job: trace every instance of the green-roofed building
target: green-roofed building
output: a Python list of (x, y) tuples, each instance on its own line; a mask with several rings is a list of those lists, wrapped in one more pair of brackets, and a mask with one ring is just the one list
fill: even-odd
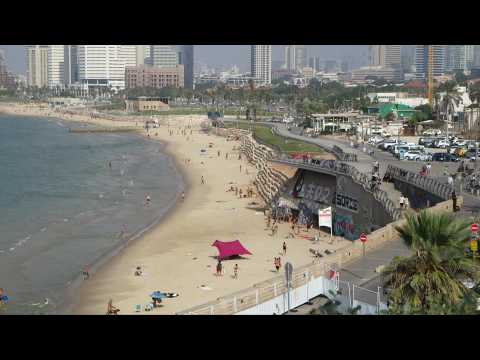
[(396, 113), (397, 117), (407, 119), (411, 118), (416, 111), (415, 109), (409, 106), (401, 104), (397, 104), (388, 103), (384, 104), (379, 104), (379, 115), (382, 119), (387, 117), (388, 114), (392, 112)]

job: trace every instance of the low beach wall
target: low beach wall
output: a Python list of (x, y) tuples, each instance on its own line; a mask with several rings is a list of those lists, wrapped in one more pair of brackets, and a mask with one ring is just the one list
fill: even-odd
[[(263, 314), (284, 313), (285, 309), (278, 297), (287, 293), (287, 284), (284, 276), (280, 275), (266, 281), (256, 284), (249, 288), (220, 298), (214, 301), (177, 313), (181, 315), (219, 315), (248, 314)], [(292, 279), (291, 297), (297, 295), (297, 300), (291, 298), (291, 308), (305, 303), (307, 299), (313, 298), (321, 294), (328, 295), (332, 285), (325, 286), (325, 280), (330, 278), (329, 274), (332, 269), (340, 269), (345, 265), (364, 256), (361, 242), (357, 240), (318, 261), (294, 268)], [(406, 219), (400, 219), (369, 234), (365, 249), (366, 253), (385, 245), (388, 241), (400, 239), (395, 227), (405, 225)], [(426, 210), (433, 213), (453, 212), (453, 200), (447, 200)], [(458, 196), (457, 205), (461, 207), (463, 203), (463, 198)], [(317, 284), (308, 288), (307, 294), (306, 284)], [(292, 293), (295, 289), (300, 289), (296, 292)], [(301, 296), (297, 294), (306, 294)]]

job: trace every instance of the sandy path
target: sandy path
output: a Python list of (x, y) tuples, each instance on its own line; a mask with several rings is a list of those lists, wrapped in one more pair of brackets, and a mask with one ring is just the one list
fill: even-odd
[[(231, 149), (240, 142), (227, 142), (225, 138), (207, 135), (200, 132), (199, 127), (202, 117), (177, 116), (175, 122), (177, 126), (184, 126), (193, 121), (194, 126), (193, 135), (183, 136), (174, 131), (174, 135), (170, 136), (168, 127), (156, 128), (151, 135), (158, 131), (158, 136), (152, 136), (152, 141), (161, 140), (168, 142), (167, 150), (174, 156), (189, 185), (185, 198), (164, 220), (141, 238), (135, 241), (102, 268), (79, 289), (79, 304), (73, 311), (77, 314), (105, 314), (107, 301), (111, 298), (122, 314), (134, 313), (136, 303), (145, 306), (150, 300), (149, 294), (156, 290), (179, 293), (180, 297), (164, 300), (163, 306), (145, 314), (172, 314), (248, 287), (274, 276), (273, 258), (280, 255), (283, 241), (287, 242), (288, 249), (286, 257), (282, 255), (282, 265), (289, 261), (296, 267), (312, 262), (308, 249), (335, 249), (348, 243), (343, 239), (333, 246), (322, 242), (318, 246), (303, 238), (284, 239), (289, 232), (288, 224), (280, 224), (278, 234), (272, 238), (266, 228), (263, 213), (247, 208), (247, 204), (258, 199), (241, 199), (226, 191), (229, 182), (234, 182), (245, 189), (254, 178), (255, 168), (247, 162), (244, 156), (238, 161), (238, 152)], [(216, 239), (226, 241), (238, 239), (254, 254), (243, 259), (223, 261), (225, 276), (214, 276), (217, 250), (210, 246)], [(143, 266), (144, 275), (140, 277), (134, 276), (135, 266)], [(233, 279), (233, 265), (239, 264), (239, 279)], [(206, 155), (202, 156), (199, 149), (207, 149)], [(192, 159), (189, 165), (185, 164), (186, 157)], [(201, 176), (205, 178), (206, 184), (201, 184)], [(215, 143), (212, 149), (208, 147), (209, 142)], [(225, 159), (225, 152), (229, 152), (229, 160)], [(201, 285), (206, 286), (208, 290), (201, 289)], [(218, 158), (217, 150), (222, 154)]]

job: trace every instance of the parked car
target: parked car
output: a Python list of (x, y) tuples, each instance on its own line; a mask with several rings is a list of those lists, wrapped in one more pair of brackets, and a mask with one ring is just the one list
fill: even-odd
[(407, 151), (404, 155), (404, 159), (414, 161), (431, 161), (432, 159), (432, 155), (430, 154), (424, 153), (418, 150), (409, 150), (411, 151)]
[(368, 141), (369, 144), (374, 145), (378, 144), (384, 141), (384, 139), (380, 136), (376, 135), (371, 137), (370, 137)]
[(428, 129), (422, 133), (422, 135), (427, 136), (438, 136), (442, 134), (441, 130), (437, 129)]
[(446, 148), (450, 146), (450, 142), (448, 140), (444, 139), (437, 139), (434, 143), (434, 147), (439, 148)]
[(389, 147), (396, 145), (399, 143), (398, 139), (387, 139), (389, 140), (385, 140), (382, 145), (382, 149), (388, 151), (389, 149)]
[(446, 153), (436, 153), (432, 155), (432, 161), (447, 162), (454, 162), (459, 161), (459, 158), (454, 155)]
[(477, 157), (477, 155), (476, 150), (468, 150), (464, 155), (464, 159), (467, 159), (471, 161), (475, 161)]
[(433, 143), (435, 139), (436, 138), (428, 137), (420, 137), (418, 141), (418, 144), (421, 145), (425, 145), (429, 143)]

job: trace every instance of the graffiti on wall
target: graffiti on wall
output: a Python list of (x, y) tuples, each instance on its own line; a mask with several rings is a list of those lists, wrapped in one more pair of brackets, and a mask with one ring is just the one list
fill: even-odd
[(318, 180), (310, 178), (306, 180), (305, 173), (306, 172), (302, 172), (297, 181), (294, 187), (292, 194), (295, 198), (296, 197), (302, 198), (308, 201), (314, 201), (327, 204), (330, 203), (333, 196), (334, 190), (331, 186), (320, 184)]
[(357, 239), (358, 237), (357, 231), (356, 231), (353, 219), (351, 215), (347, 215), (335, 214), (334, 221), (334, 231), (335, 235), (345, 237), (346, 239), (353, 240)]

